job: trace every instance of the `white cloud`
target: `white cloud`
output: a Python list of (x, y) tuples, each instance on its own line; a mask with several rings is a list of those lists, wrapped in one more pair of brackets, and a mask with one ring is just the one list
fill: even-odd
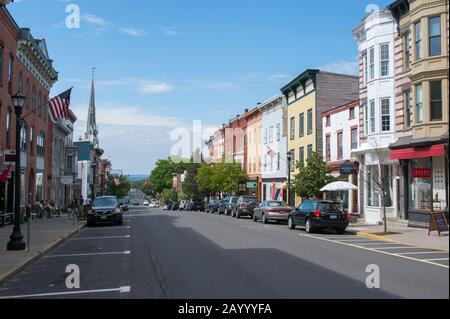
[(319, 69), (323, 71), (326, 71), (336, 73), (351, 75), (358, 75), (358, 61), (356, 60), (340, 60), (334, 62), (317, 67)]
[(165, 27), (161, 28), (161, 29), (164, 35), (171, 37), (176, 37), (180, 35), (181, 35), (181, 33), (177, 31), (174, 30), (174, 29), (166, 27)]
[(137, 28), (127, 27), (121, 27), (117, 29), (119, 30), (119, 31), (127, 35), (134, 37), (139, 37), (148, 36), (148, 32), (145, 30)]
[(91, 24), (99, 26), (106, 26), (111, 24), (112, 23), (102, 18), (92, 14), (86, 14), (81, 16), (81, 20), (82, 20)]
[(141, 82), (140, 80), (137, 84), (137, 90), (142, 93), (146, 94), (165, 93), (169, 92), (173, 90), (173, 87), (169, 84), (165, 82), (142, 81)]

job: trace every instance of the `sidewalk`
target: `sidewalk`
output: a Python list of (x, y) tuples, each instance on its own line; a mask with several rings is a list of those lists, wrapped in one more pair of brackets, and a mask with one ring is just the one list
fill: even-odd
[[(56, 217), (52, 219), (37, 219), (31, 222), (30, 241), (30, 251), (6, 251), (7, 243), (12, 232), (13, 226), (11, 225), (0, 227), (0, 284), (14, 274), (44, 254), (64, 240), (79, 231), (85, 224), (85, 222), (76, 222), (74, 227), (73, 223), (69, 221), (65, 214), (60, 217)], [(27, 223), (21, 226), (21, 231), (24, 237), (24, 241), (27, 242)]]
[(438, 233), (435, 231), (428, 236), (428, 229), (419, 229), (396, 225), (390, 226), (388, 225), (388, 231), (391, 233), (385, 236), (383, 233), (384, 231), (384, 226), (359, 225), (349, 226), (348, 231), (354, 232), (363, 237), (367, 237), (415, 246), (426, 248), (449, 251), (449, 236), (448, 232), (443, 234), (439, 237)]

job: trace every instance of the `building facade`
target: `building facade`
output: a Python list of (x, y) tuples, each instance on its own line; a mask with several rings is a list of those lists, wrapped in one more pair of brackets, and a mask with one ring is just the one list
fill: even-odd
[(261, 136), (262, 116), (259, 107), (255, 107), (244, 114), (247, 123), (246, 134), (246, 165), (245, 165), (248, 178), (246, 185), (246, 193), (249, 195), (256, 195), (260, 200), (262, 196), (261, 167), (261, 160), (260, 156), (261, 152)]
[(261, 104), (259, 108), (262, 115), (262, 136), (260, 150), (260, 157), (262, 164), (261, 168), (262, 174), (262, 200), (287, 200), (287, 163), (286, 159), (287, 147), (286, 121), (287, 113), (287, 106), (284, 96), (277, 96)]
[[(333, 73), (312, 69), (308, 69), (282, 88), (281, 91), (287, 100), (288, 142), (287, 150), (291, 152), (293, 160), (290, 169), (292, 175), (298, 174), (297, 164), (303, 165), (306, 161), (315, 152), (322, 154), (323, 143), (322, 122), (321, 114), (329, 110), (337, 105), (341, 105), (352, 102), (358, 98), (358, 77)], [(295, 195), (295, 206), (299, 205), (302, 200), (299, 196)]]
[[(358, 149), (353, 151), (354, 156), (357, 156), (360, 163), (360, 182), (360, 213), (364, 215), (367, 223), (376, 224), (383, 222), (385, 205), (387, 218), (398, 217), (398, 206), (399, 201), (398, 194), (399, 187), (398, 178), (399, 168), (398, 161), (391, 159), (389, 144), (395, 142), (395, 100), (394, 65), (394, 37), (396, 30), (396, 24), (394, 18), (389, 10), (371, 12), (353, 32), (358, 47), (358, 51), (361, 63), (360, 72), (360, 99), (361, 103), (360, 122), (360, 144)], [(385, 195), (383, 206), (383, 191)]]
[[(352, 151), (358, 149), (359, 143), (359, 99), (352, 102), (332, 109), (326, 112), (322, 113), (323, 141), (323, 157), (332, 171), (332, 176), (338, 180), (350, 183), (358, 187), (358, 177), (359, 163), (352, 155)], [(333, 198), (339, 196), (343, 203), (345, 209), (353, 213), (358, 213), (358, 191), (343, 191), (331, 194)]]
[(408, 220), (410, 226), (419, 227), (427, 227), (431, 211), (444, 211), (448, 214), (449, 191), (448, 178), (448, 128), (449, 106), (449, 30), (448, 1), (433, 0), (427, 1), (409, 0), (411, 1), (399, 1), (393, 3), (389, 7), (399, 26), (396, 35), (398, 46), (397, 57), (398, 61), (396, 76), (397, 110), (399, 114), (397, 123), (397, 140), (390, 145), (392, 159), (400, 162), (400, 179), (402, 180), (400, 210), (402, 217)]
[(14, 20), (4, 5), (0, 5), (0, 64), (0, 154), (0, 168), (4, 171), (9, 168), (9, 174), (5, 183), (0, 183), (0, 211), (12, 212), (14, 205), (14, 172), (16, 168), (5, 162), (5, 154), (15, 154), (15, 136), (16, 132), (14, 108), (10, 97), (17, 93), (24, 95), (27, 99), (22, 113), (20, 132), (21, 168), (21, 201), (21, 205), (25, 205), (25, 198), (30, 194), (33, 202), (51, 199), (52, 186), (52, 138), (53, 132), (48, 113), (48, 97), (53, 84), (57, 81), (58, 75), (53, 66), (53, 62), (49, 57), (44, 39), (35, 39), (28, 28), (20, 28)]

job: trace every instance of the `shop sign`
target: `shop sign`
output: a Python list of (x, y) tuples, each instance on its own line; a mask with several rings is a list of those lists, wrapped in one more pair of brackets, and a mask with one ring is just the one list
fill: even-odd
[(257, 184), (258, 186), (257, 182), (250, 181), (252, 182), (247, 182), (246, 184), (246, 188), (249, 189), (256, 189), (258, 188)]
[(412, 171), (412, 177), (415, 178), (431, 178), (431, 169), (425, 168), (413, 168)]
[(429, 231), (429, 236), (432, 230), (433, 231), (437, 231), (440, 237), (442, 232), (444, 232), (449, 231), (449, 227), (444, 212), (436, 212), (431, 214), (430, 218)]
[(61, 179), (61, 184), (66, 185), (72, 185), (73, 183), (73, 176), (62, 176)]
[(340, 174), (354, 174), (355, 172), (355, 168), (353, 164), (343, 164), (341, 165), (340, 166)]

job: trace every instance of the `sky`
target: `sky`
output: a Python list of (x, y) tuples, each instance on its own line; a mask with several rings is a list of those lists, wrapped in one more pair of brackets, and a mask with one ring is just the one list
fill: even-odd
[[(374, 4), (382, 8), (393, 1), (347, 0), (340, 1), (328, 0), (146, 0), (130, 1), (108, 0), (16, 0), (7, 7), (20, 27), (29, 27), (35, 38), (45, 38), (50, 56), (59, 75), (59, 79), (52, 89), (51, 97), (73, 86), (71, 108), (78, 117), (75, 134), (75, 140), (85, 131), (92, 71), (95, 66), (96, 102), (100, 144), (106, 158), (110, 158), (114, 169), (122, 169), (125, 174), (149, 174), (157, 159), (169, 157), (171, 147), (177, 142), (169, 140), (171, 131), (177, 128), (191, 129), (194, 120), (202, 120), (202, 128), (219, 127), (231, 118), (280, 93), (280, 88), (309, 67), (340, 73), (357, 74), (357, 49), (351, 33), (365, 15), (367, 6)], [(75, 3), (80, 10), (80, 28), (66, 28), (66, 7)]]

